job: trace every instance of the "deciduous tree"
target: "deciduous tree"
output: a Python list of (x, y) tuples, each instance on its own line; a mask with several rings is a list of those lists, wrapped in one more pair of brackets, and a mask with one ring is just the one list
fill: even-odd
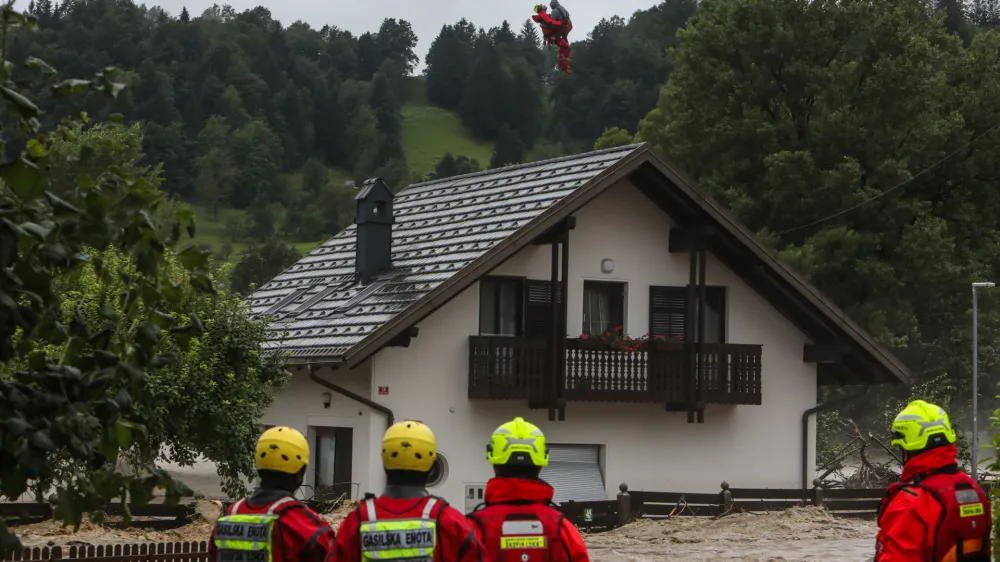
[[(674, 69), (658, 104), (639, 126), (639, 139), (654, 142), (698, 179), (702, 188), (711, 192), (862, 325), (905, 360), (923, 381), (945, 374), (959, 390), (968, 388), (968, 282), (1000, 272), (996, 231), (1000, 198), (992, 184), (999, 175), (996, 137), (980, 137), (1000, 121), (997, 51), (1000, 40), (995, 33), (979, 33), (968, 50), (945, 28), (943, 14), (931, 16), (922, 0), (879, 1), (713, 0), (703, 2), (672, 53)], [(877, 411), (885, 398), (878, 392), (858, 410)]]
[[(188, 209), (172, 215), (168, 224), (156, 226), (149, 216), (163, 200), (163, 194), (129, 162), (115, 162), (99, 176), (78, 175), (76, 189), (53, 191), (53, 169), (76, 162), (87, 163), (96, 150), (84, 137), (76, 150), (52, 151), (55, 142), (80, 138), (72, 127), (40, 129), (38, 106), (19, 90), (9, 60), (0, 65), (3, 106), (30, 137), (24, 152), (0, 164), (0, 213), (4, 218), (0, 233), (0, 262), (7, 274), (0, 277), (0, 362), (19, 367), (13, 378), (0, 380), (0, 495), (17, 498), (32, 485), (51, 484), (57, 489), (56, 518), (72, 524), (79, 523), (84, 512), (93, 512), (114, 496), (136, 504), (147, 503), (156, 487), (166, 488), (167, 500), (174, 502), (186, 491), (159, 468), (140, 462), (134, 475), (116, 471), (114, 461), (122, 451), (147, 438), (151, 423), (147, 371), (176, 364), (178, 357), (165, 348), (165, 331), (183, 348), (204, 331), (197, 314), (179, 319), (166, 312), (182, 298), (184, 283), (201, 292), (213, 292), (213, 283), (206, 269), (208, 256), (195, 246), (176, 254), (184, 273), (168, 276), (165, 268), (184, 231), (193, 235), (193, 217)], [(115, 279), (115, 271), (98, 258), (89, 262), (100, 283), (120, 282), (122, 308), (136, 323), (124, 338), (113, 338), (117, 315), (111, 307), (99, 305), (100, 328), (88, 325), (81, 311), (64, 311), (55, 287), (66, 276), (78, 274), (87, 260), (88, 247), (100, 252), (114, 247), (135, 263), (135, 273)], [(122, 90), (110, 69), (89, 80), (65, 80), (50, 86), (53, 96), (93, 92), (115, 95)], [(10, 1), (2, 6), (2, 41), (13, 26), (34, 29), (36, 17), (17, 12)], [(8, 527), (0, 519), (0, 549), (4, 554), (19, 545)], [(41, 60), (31, 59), (29, 66), (49, 77), (55, 72)], [(41, 343), (60, 347), (56, 360), (36, 347)]]

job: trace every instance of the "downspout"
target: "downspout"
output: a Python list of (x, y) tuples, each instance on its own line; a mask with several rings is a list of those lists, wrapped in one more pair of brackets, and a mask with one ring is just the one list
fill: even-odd
[(309, 376), (312, 381), (330, 390), (369, 407), (386, 415), (387, 419), (387, 426), (392, 426), (394, 422), (394, 413), (387, 407), (377, 403), (367, 398), (321, 378), (315, 373), (316, 367), (310, 363), (309, 368)]
[(802, 416), (802, 488), (804, 491), (808, 490), (810, 485), (808, 461), (809, 444), (808, 439), (808, 422), (811, 415), (832, 409), (841, 406), (859, 399), (866, 395), (870, 388), (870, 385), (866, 385), (862, 391), (831, 402), (819, 404), (805, 411)]

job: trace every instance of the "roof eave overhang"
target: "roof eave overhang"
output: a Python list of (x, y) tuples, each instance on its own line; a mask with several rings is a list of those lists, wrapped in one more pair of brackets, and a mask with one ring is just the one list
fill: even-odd
[(315, 357), (307, 356), (300, 357), (290, 357), (286, 358), (285, 363), (287, 365), (306, 366), (333, 366), (338, 367), (344, 364), (344, 358), (341, 356), (328, 356), (324, 357), (320, 356)]
[(871, 338), (866, 332), (830, 301), (815, 287), (793, 272), (790, 267), (772, 252), (761, 245), (753, 234), (748, 231), (713, 200), (695, 188), (693, 180), (672, 168), (655, 152), (649, 151), (649, 162), (672, 183), (759, 260), (790, 290), (798, 293), (823, 316), (828, 319), (833, 327), (862, 352), (857, 358), (862, 362), (876, 366), (887, 375), (888, 381), (912, 385), (912, 376), (906, 366)]

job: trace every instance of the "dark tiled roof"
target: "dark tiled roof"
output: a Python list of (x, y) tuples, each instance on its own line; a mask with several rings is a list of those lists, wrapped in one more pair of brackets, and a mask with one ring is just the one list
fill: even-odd
[(513, 234), (554, 205), (642, 147), (635, 145), (412, 185), (395, 195), (392, 252), (392, 269), (365, 287), (354, 282), (355, 225), (350, 226), (257, 290), (250, 300), (253, 314), (273, 316), (268, 348), (280, 347), (296, 358), (336, 358)]

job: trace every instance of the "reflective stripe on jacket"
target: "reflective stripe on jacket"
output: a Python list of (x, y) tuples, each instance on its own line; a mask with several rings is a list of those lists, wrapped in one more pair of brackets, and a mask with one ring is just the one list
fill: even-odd
[[(433, 554), (435, 562), (484, 562), (481, 544), (477, 538), (471, 524), (464, 515), (448, 505), (445, 500), (431, 496), (397, 498), (388, 496), (372, 497), (366, 496), (357, 509), (352, 510), (342, 522), (337, 533), (337, 556), (339, 562), (359, 562), (367, 558), (362, 551), (362, 524), (372, 521), (369, 514), (377, 513), (376, 522), (385, 523), (394, 520), (432, 519), (435, 524), (435, 546)], [(433, 500), (435, 504), (428, 509), (427, 504)], [(384, 559), (384, 555), (379, 551), (379, 559)]]
[(432, 496), (426, 503), (419, 518), (401, 518), (377, 519), (374, 499), (370, 498), (366, 500), (366, 519), (360, 524), (361, 551), (363, 560), (387, 560), (428, 561), (433, 560), (437, 543), (437, 523), (431, 516), (432, 511), (438, 500)]
[(271, 504), (265, 514), (238, 514), (240, 506), (245, 500), (241, 499), (232, 509), (233, 514), (220, 517), (215, 523), (214, 532), (214, 542), (218, 552), (217, 562), (274, 562), (274, 524), (281, 517), (274, 512), (280, 507), (295, 500), (291, 497), (285, 497)]

